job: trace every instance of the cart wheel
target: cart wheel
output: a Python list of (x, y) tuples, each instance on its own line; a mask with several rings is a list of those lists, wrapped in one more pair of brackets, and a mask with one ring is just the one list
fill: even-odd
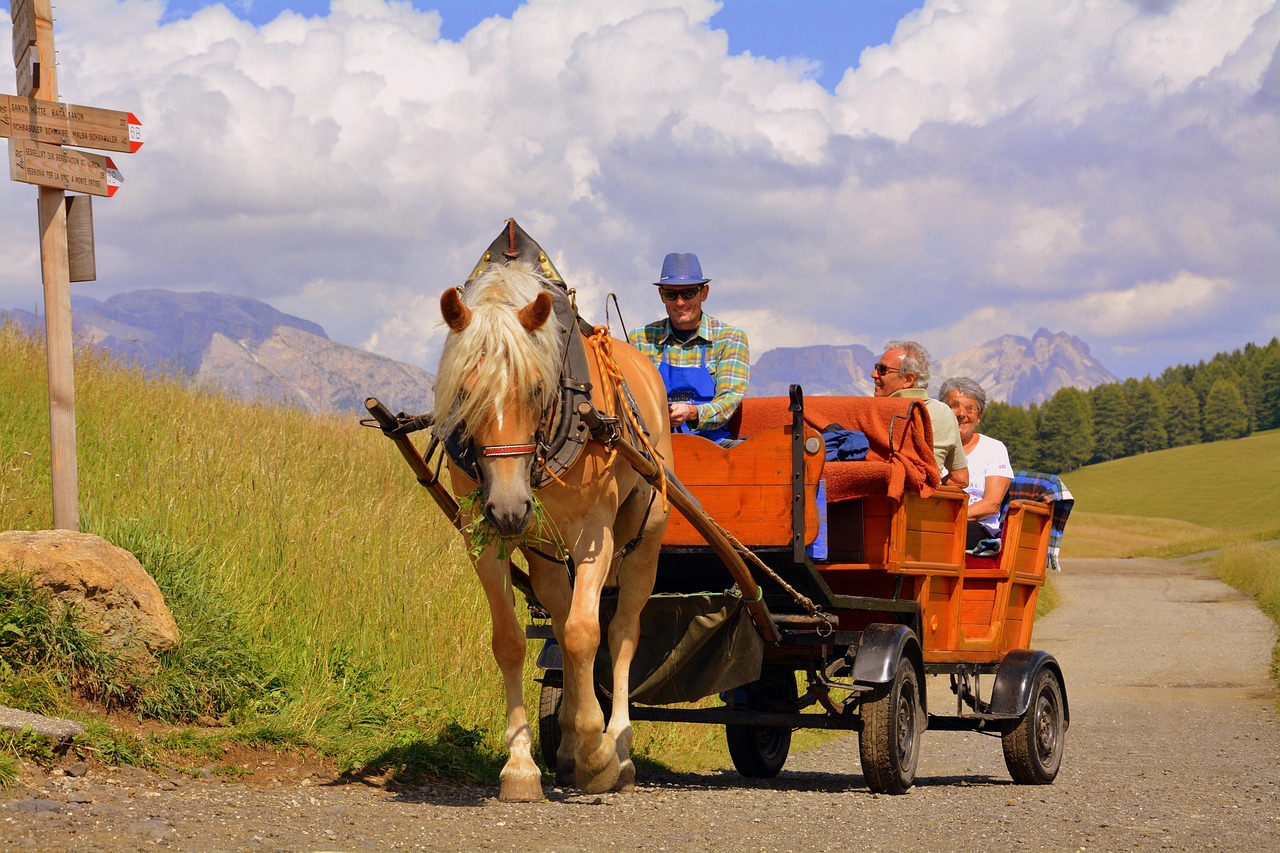
[(859, 740), (861, 764), (865, 780), (872, 791), (877, 793), (904, 794), (913, 784), (919, 757), (919, 734), (918, 721), (920, 710), (918, 677), (912, 662), (905, 657), (900, 660), (893, 682), (880, 687), (861, 705), (862, 725)]
[(546, 768), (554, 774), (557, 766), (557, 753), (561, 739), (561, 731), (558, 717), (563, 698), (563, 688), (542, 683), (540, 692), (538, 714), (538, 726), (540, 750)]
[(1061, 686), (1055, 673), (1046, 667), (1037, 675), (1029, 706), (1014, 728), (1001, 738), (1006, 765), (1014, 781), (1021, 784), (1048, 784), (1053, 782), (1059, 770), (1064, 746), (1065, 724)]
[[(725, 728), (728, 748), (734, 765), (740, 774), (748, 778), (772, 778), (777, 776), (783, 767), (788, 754), (792, 736), (792, 728), (727, 724)], [(796, 709), (798, 694), (794, 673), (788, 669), (764, 672), (760, 679), (746, 687), (748, 707), (753, 710), (790, 712)]]

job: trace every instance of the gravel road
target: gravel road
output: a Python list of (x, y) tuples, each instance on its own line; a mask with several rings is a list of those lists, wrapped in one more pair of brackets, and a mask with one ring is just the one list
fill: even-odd
[(1059, 580), (1063, 604), (1037, 625), (1035, 645), (1056, 654), (1065, 672), (1072, 719), (1060, 776), (1052, 786), (1018, 786), (1009, 781), (998, 739), (970, 733), (926, 732), (916, 787), (903, 797), (872, 795), (860, 775), (856, 735), (792, 757), (776, 781), (749, 782), (731, 770), (641, 779), (636, 793), (583, 796), (549, 788), (546, 802), (520, 805), (498, 803), (495, 788), (397, 789), (302, 778), (283, 766), (269, 785), (163, 777), (134, 770), (56, 769), (51, 773), (27, 773), (25, 785), (0, 797), (0, 844), (11, 850), (361, 850), (406, 849), (591, 851), (610, 849), (679, 850), (998, 850), (1280, 850), (1280, 723), (1268, 670), (1276, 630), (1250, 601), (1193, 566), (1158, 560), (1067, 560)]

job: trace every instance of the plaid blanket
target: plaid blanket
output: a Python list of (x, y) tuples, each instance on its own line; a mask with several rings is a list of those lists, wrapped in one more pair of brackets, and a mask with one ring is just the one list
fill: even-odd
[(1060, 571), (1059, 555), (1061, 542), (1067, 521), (1074, 504), (1073, 496), (1063, 482), (1057, 475), (1038, 472), (1016, 471), (1001, 508), (1002, 525), (1009, 501), (1021, 499), (1053, 503), (1047, 567), (1055, 571)]

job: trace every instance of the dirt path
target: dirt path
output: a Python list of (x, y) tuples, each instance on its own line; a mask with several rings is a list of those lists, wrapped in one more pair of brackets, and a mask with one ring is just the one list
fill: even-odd
[(813, 752), (793, 755), (778, 780), (751, 783), (730, 771), (642, 779), (638, 791), (629, 795), (571, 796), (553, 789), (544, 804), (508, 805), (496, 801), (496, 789), (411, 790), (290, 782), (267, 786), (163, 778), (135, 771), (91, 772), (83, 777), (37, 775), (0, 805), (0, 842), (8, 849), (339, 850), (410, 849), (487, 850), (813, 850), (886, 849), (973, 850), (1280, 849), (1280, 728), (1268, 672), (1275, 628), (1247, 599), (1193, 567), (1157, 560), (1068, 561), (1059, 579), (1063, 605), (1037, 626), (1035, 646), (1054, 652), (1065, 670), (1072, 718), (1062, 771), (1051, 787), (1017, 786), (1009, 781), (998, 740), (977, 734), (936, 732), (925, 734), (917, 786), (904, 797), (871, 795), (859, 774), (856, 738), (846, 738)]

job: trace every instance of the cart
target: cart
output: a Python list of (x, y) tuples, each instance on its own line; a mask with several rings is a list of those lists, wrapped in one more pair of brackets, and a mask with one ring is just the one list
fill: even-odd
[[(1050, 653), (1030, 648), (1036, 601), (1047, 572), (1051, 507), (1035, 500), (1009, 503), (999, 555), (977, 558), (965, 553), (967, 496), (956, 486), (939, 486), (928, 415), (920, 401), (890, 398), (805, 397), (797, 385), (786, 398), (746, 398), (729, 428), (742, 442), (727, 449), (695, 435), (675, 435), (667, 475), (668, 496), (675, 508), (664, 536), (655, 589), (643, 614), (639, 647), (632, 668), (631, 719), (723, 725), (734, 767), (747, 778), (770, 778), (782, 771), (796, 728), (858, 731), (863, 775), (872, 792), (903, 794), (914, 784), (924, 730), (976, 731), (1000, 738), (1008, 772), (1018, 784), (1049, 784), (1058, 774), (1070, 715), (1062, 669)], [(540, 751), (547, 766), (555, 768), (562, 661), (548, 622), (516, 567), (512, 579), (528, 596), (533, 616), (526, 635), (544, 642), (538, 657)], [(374, 399), (368, 406), (384, 433), (395, 439), (424, 486), (439, 484), (404, 434), (427, 425), (419, 419), (393, 416)], [(823, 430), (832, 425), (862, 432), (870, 445), (865, 460), (827, 462)], [(597, 660), (597, 690), (610, 702), (607, 648)], [(596, 438), (608, 441), (607, 429), (584, 404), (582, 413)], [(926, 684), (946, 698), (932, 707)], [(613, 610), (605, 599), (600, 618), (608, 620)], [(447, 499), (431, 489), (448, 513)], [(646, 475), (642, 457), (632, 461)]]

